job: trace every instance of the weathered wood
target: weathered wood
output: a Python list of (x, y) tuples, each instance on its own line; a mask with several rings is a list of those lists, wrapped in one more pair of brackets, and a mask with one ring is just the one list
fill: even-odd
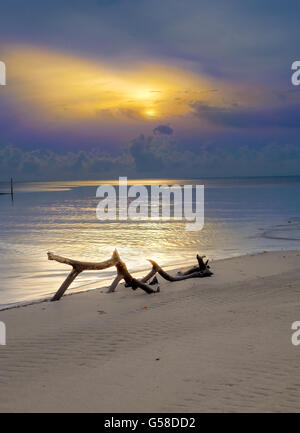
[(204, 260), (203, 260), (205, 256), (201, 256), (197, 255), (198, 266), (194, 266), (183, 272), (179, 271), (177, 274), (182, 276), (183, 275), (187, 275), (195, 273), (200, 271), (205, 273), (205, 276), (209, 276), (213, 274), (210, 270), (209, 272), (210, 266), (208, 265), (208, 261), (207, 259), (205, 263)]
[(110, 267), (115, 266), (117, 270), (117, 275), (109, 288), (107, 293), (114, 292), (117, 286), (123, 278), (125, 281), (125, 285), (135, 290), (139, 288), (150, 294), (159, 292), (160, 288), (153, 290), (147, 282), (158, 273), (166, 280), (172, 282), (185, 280), (191, 278), (199, 278), (208, 277), (212, 275), (208, 265), (208, 260), (204, 263), (203, 258), (206, 257), (197, 255), (198, 265), (185, 272), (175, 276), (170, 275), (165, 271), (153, 260), (148, 260), (152, 265), (152, 269), (146, 276), (141, 279), (134, 278), (129, 272), (125, 263), (121, 259), (117, 250), (115, 249), (111, 258), (108, 260), (100, 262), (85, 262), (71, 259), (54, 254), (50, 252), (47, 253), (49, 260), (54, 260), (58, 262), (72, 266), (72, 270), (66, 279), (62, 284), (51, 300), (56, 301), (60, 299), (73, 281), (80, 273), (86, 270), (102, 270)]
[(116, 277), (109, 288), (106, 293), (110, 293), (115, 292), (115, 290), (119, 283), (123, 278), (123, 276), (122, 275), (118, 273)]
[(119, 261), (119, 256), (116, 250), (115, 250), (111, 258), (108, 260), (101, 262), (84, 262), (71, 259), (56, 255), (50, 252), (47, 253), (48, 257), (48, 260), (54, 260), (60, 263), (66, 264), (72, 266), (73, 269), (68, 276), (51, 300), (52, 301), (56, 301), (60, 299), (63, 295), (70, 285), (79, 274), (85, 270), (102, 270), (115, 265)]
[(124, 279), (127, 285), (133, 288), (133, 290), (140, 288), (149, 294), (159, 292), (159, 288), (154, 290), (142, 281), (133, 278), (127, 269), (126, 264), (121, 259), (117, 250), (115, 249), (111, 259), (101, 262), (85, 262), (71, 259), (54, 254), (50, 252), (47, 253), (48, 259), (72, 266), (72, 270), (66, 279), (62, 284), (51, 300), (52, 301), (56, 301), (60, 299), (73, 281), (79, 274), (85, 270), (102, 270), (114, 266), (116, 266), (118, 274), (108, 290), (109, 293), (114, 291), (121, 280)]
[(100, 262), (87, 262), (79, 261), (59, 256), (54, 254), (50, 252), (47, 253), (48, 257), (48, 260), (54, 260), (58, 262), (73, 266), (73, 267), (82, 271), (87, 270), (102, 270), (110, 267), (115, 266), (119, 259), (119, 254), (118, 256), (117, 250), (115, 250), (111, 258), (108, 260)]
[(201, 271), (205, 271), (207, 269), (208, 265), (208, 259), (205, 264), (203, 260), (203, 258), (206, 256), (199, 256), (198, 253), (196, 257), (199, 265), (199, 270)]
[(145, 277), (144, 277), (140, 280), (145, 283), (151, 279), (151, 278), (155, 276), (156, 272), (155, 268), (153, 266), (151, 270)]
[[(147, 283), (147, 281), (149, 281), (154, 275), (155, 277), (156, 271), (153, 267), (152, 267), (151, 271), (142, 278), (139, 280), (143, 283)], [(130, 287), (130, 285), (126, 283), (125, 282), (125, 287)]]
[(199, 271), (199, 266), (196, 266), (196, 265), (192, 267), (187, 270), (182, 272), (183, 271), (179, 271), (178, 270), (177, 275), (188, 275), (195, 272)]
[(158, 280), (156, 276), (153, 277), (155, 278), (151, 279), (153, 280), (149, 282), (149, 285), (157, 285), (158, 284)]
[(200, 278), (207, 277), (212, 275), (212, 273), (209, 269), (205, 268), (205, 270), (201, 271), (198, 270), (192, 273), (186, 274), (187, 275), (182, 275), (172, 276), (166, 272), (154, 261), (149, 259), (148, 261), (152, 264), (153, 267), (156, 271), (158, 273), (165, 279), (168, 281), (172, 282), (185, 280), (191, 278)]
[(76, 270), (78, 269), (73, 268), (66, 279), (62, 284), (51, 300), (52, 301), (58, 301), (63, 295), (67, 289), (74, 280), (79, 274), (82, 271)]
[(124, 279), (128, 287), (131, 287), (134, 291), (138, 288), (140, 288), (146, 292), (146, 293), (151, 294), (157, 292), (159, 292), (159, 288), (156, 290), (154, 290), (148, 285), (141, 280), (136, 279), (132, 277), (128, 270), (126, 264), (119, 258), (119, 260), (116, 266), (118, 272)]

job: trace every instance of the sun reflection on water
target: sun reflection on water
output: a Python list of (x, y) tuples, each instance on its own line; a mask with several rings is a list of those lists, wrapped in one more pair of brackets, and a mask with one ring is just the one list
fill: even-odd
[[(278, 242), (284, 242), (274, 239), (263, 239), (257, 235), (270, 221), (285, 215), (296, 215), (295, 205), (300, 213), (300, 205), (296, 204), (293, 193), (289, 202), (288, 185), (247, 186), (240, 181), (226, 187), (226, 180), (206, 181), (205, 223), (203, 231), (190, 232), (185, 230), (185, 222), (176, 220), (139, 222), (135, 221), (102, 222), (97, 220), (95, 211), (99, 200), (96, 196), (96, 189), (101, 184), (118, 184), (118, 180), (104, 181), (24, 183), (15, 185), (16, 197), (12, 207), (9, 196), (2, 196), (0, 202), (0, 269), (1, 275), (0, 304), (48, 296), (58, 288), (68, 271), (68, 267), (52, 261), (47, 261), (46, 251), (52, 251), (58, 254), (76, 259), (101, 261), (108, 259), (116, 247), (131, 272), (139, 271), (143, 273), (149, 271), (150, 265), (146, 259), (154, 259), (164, 266), (175, 268), (195, 262), (195, 255), (205, 253), (212, 259), (241, 254), (261, 248), (265, 249), (278, 247)], [(74, 284), (73, 290), (99, 287), (105, 282), (110, 282), (116, 272), (113, 268), (103, 271), (81, 274)], [(137, 184), (147, 185), (201, 184), (201, 181), (174, 180), (162, 179), (152, 180), (142, 179), (128, 181), (128, 185)], [(288, 202), (282, 207), (282, 196)], [(278, 193), (281, 199), (277, 202)]]

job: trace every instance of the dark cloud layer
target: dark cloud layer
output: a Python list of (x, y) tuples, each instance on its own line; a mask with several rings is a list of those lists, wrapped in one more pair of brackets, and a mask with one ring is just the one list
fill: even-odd
[(85, 152), (70, 152), (63, 154), (47, 151), (26, 151), (11, 145), (0, 145), (0, 181), (5, 181), (12, 176), (17, 180), (54, 180), (91, 179), (114, 179), (125, 175), (131, 178), (155, 177), (160, 178), (194, 178), (218, 176), (233, 176), (300, 175), (300, 146), (296, 144), (271, 142), (263, 145), (239, 144), (228, 144), (212, 142), (199, 144), (197, 150), (182, 149), (170, 136), (153, 135), (147, 136), (142, 134), (127, 145), (119, 155), (115, 156), (104, 154), (97, 150)]
[(206, 105), (200, 102), (195, 102), (191, 107), (195, 116), (207, 120), (213, 124), (223, 126), (237, 128), (300, 128), (300, 105), (287, 106), (276, 108), (252, 109), (235, 106), (228, 108), (219, 107)]
[(230, 0), (223, 2), (216, 0), (190, 0), (186, 2), (179, 0), (88, 0), (84, 1), (53, 0), (49, 2), (30, 0), (26, 1), (26, 13), (24, 13), (24, 0), (12, 0), (1, 3), (0, 30), (0, 40), (19, 41), (42, 44), (52, 47), (59, 47), (63, 50), (108, 57), (122, 55), (129, 60), (134, 57), (153, 57), (170, 58), (192, 62), (193, 66), (215, 76), (258, 77), (263, 81), (272, 80), (276, 81), (288, 78), (288, 66), (298, 53), (298, 37), (300, 5), (298, 0), (291, 0), (287, 3), (277, 0), (254, 0), (247, 2), (236, 0)]
[(156, 135), (172, 135), (173, 133), (173, 129), (168, 125), (160, 125), (153, 129), (153, 133)]

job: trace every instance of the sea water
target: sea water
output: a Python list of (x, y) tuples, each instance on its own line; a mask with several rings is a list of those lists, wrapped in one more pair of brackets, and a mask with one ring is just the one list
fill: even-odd
[[(129, 182), (129, 184), (158, 185), (188, 184), (205, 186), (205, 224), (201, 231), (186, 231), (186, 222), (173, 220), (159, 221), (99, 221), (96, 216), (96, 208), (99, 200), (96, 196), (97, 187), (101, 184), (112, 182), (94, 181), (16, 183), (14, 200), (8, 195), (0, 195), (0, 308), (18, 302), (35, 300), (49, 297), (55, 292), (70, 270), (68, 266), (47, 260), (47, 250), (71, 258), (82, 260), (100, 261), (108, 259), (116, 247), (131, 272), (145, 272), (151, 268), (146, 259), (151, 258), (167, 269), (175, 268), (194, 263), (196, 254), (205, 254), (211, 260), (259, 252), (285, 249), (298, 249), (300, 245), (300, 177), (263, 178), (219, 178), (184, 180), (142, 180)], [(84, 272), (77, 278), (68, 292), (91, 289), (107, 285), (115, 276), (114, 267), (103, 271)], [(1, 183), (0, 192), (8, 191), (9, 184)]]

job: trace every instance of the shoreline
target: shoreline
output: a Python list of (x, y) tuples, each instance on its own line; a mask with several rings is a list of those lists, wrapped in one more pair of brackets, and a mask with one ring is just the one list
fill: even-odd
[(225, 259), (212, 262), (213, 277), (169, 283), (158, 277), (162, 292), (150, 296), (138, 290), (133, 291), (120, 285), (117, 292), (100, 296), (97, 290), (81, 293), (76, 296), (65, 296), (60, 301), (31, 304), (24, 308), (13, 308), (0, 312), (0, 318), (7, 326), (7, 346), (0, 346), (0, 412), (183, 412), (296, 412), (300, 410), (299, 349), (291, 344), (291, 324), (300, 319), (298, 305), (300, 277), (300, 250), (262, 253)]
[[(19, 301), (7, 304), (0, 304), (0, 312), (18, 308), (26, 307), (31, 305), (40, 304), (47, 302), (51, 302), (51, 298), (55, 292), (54, 290), (48, 297), (29, 300)], [(105, 294), (104, 289), (108, 289), (110, 283), (113, 281), (114, 277), (110, 279), (106, 279), (102, 281), (99, 286), (94, 288), (80, 289), (80, 287), (84, 287), (85, 285), (74, 288), (70, 287), (69, 291), (66, 292), (63, 297), (84, 294), (93, 291), (98, 291), (101, 293)], [(284, 251), (287, 252), (295, 252), (300, 251), (300, 246), (299, 249), (282, 249), (268, 250), (256, 252), (248, 252), (244, 254), (239, 254), (227, 257), (215, 259), (209, 259), (210, 264), (233, 259), (251, 256), (254, 256), (266, 253), (279, 253)], [(176, 273), (194, 265), (196, 261), (190, 261), (183, 263), (181, 267), (173, 267), (176, 265), (169, 265), (163, 266), (163, 269), (170, 271), (172, 273)], [(146, 268), (145, 270), (133, 272), (131, 273), (134, 277), (139, 278), (143, 277), (148, 271)], [(69, 267), (66, 267), (66, 275), (67, 277)], [(95, 284), (97, 283), (93, 282), (89, 285)], [(120, 284), (122, 285), (122, 281)]]

